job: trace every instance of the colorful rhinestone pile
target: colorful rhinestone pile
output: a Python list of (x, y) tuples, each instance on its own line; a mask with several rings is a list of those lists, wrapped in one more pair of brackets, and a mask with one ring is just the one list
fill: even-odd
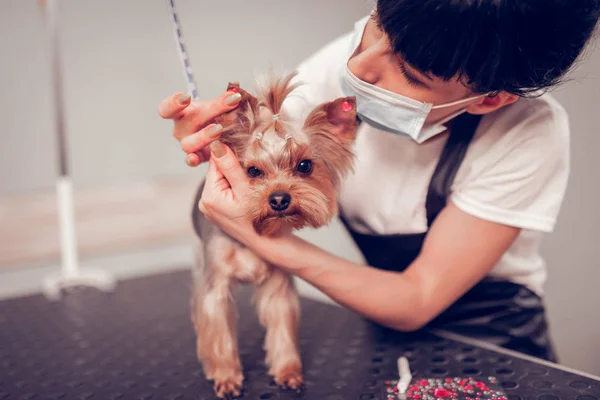
[[(426, 379), (414, 380), (408, 387), (405, 398), (409, 400), (507, 400), (505, 394), (497, 389), (497, 378), (488, 376), (487, 381), (483, 380), (479, 381), (471, 377), (466, 378), (454, 377), (456, 378), (434, 379)], [(387, 399), (398, 399), (399, 395), (396, 380), (387, 380), (386, 385)]]

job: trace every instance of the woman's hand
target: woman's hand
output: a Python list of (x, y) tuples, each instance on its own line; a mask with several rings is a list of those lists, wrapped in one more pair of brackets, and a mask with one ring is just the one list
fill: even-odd
[(220, 136), (223, 127), (212, 122), (216, 117), (237, 107), (241, 98), (240, 93), (226, 92), (212, 100), (200, 101), (191, 101), (190, 96), (184, 93), (176, 93), (166, 98), (160, 103), (158, 111), (160, 116), (165, 119), (170, 119), (174, 120), (173, 135), (180, 143), (182, 149), (186, 153), (185, 162), (190, 166), (194, 167), (208, 160), (210, 155), (209, 145)]
[(259, 237), (254, 228), (249, 217), (245, 199), (249, 192), (249, 185), (248, 178), (235, 155), (230, 148), (215, 140), (211, 145), (212, 155), (210, 159), (203, 192), (198, 206), (201, 212), (212, 222), (225, 232), (247, 246)]

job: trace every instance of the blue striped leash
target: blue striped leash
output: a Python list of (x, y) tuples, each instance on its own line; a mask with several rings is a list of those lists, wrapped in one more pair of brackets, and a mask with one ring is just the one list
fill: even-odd
[(182, 65), (187, 82), (188, 88), (188, 92), (193, 100), (198, 100), (198, 91), (190, 61), (185, 45), (183, 37), (183, 32), (181, 27), (176, 9), (174, 0), (167, 0), (171, 23), (181, 64)]

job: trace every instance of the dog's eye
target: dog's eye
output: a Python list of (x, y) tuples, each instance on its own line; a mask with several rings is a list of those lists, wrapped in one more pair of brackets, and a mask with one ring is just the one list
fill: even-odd
[(262, 171), (257, 168), (252, 166), (247, 169), (247, 174), (252, 178), (256, 178), (262, 175)]
[(313, 165), (311, 160), (303, 160), (298, 163), (297, 168), (298, 171), (303, 174), (309, 174), (311, 173), (313, 169)]

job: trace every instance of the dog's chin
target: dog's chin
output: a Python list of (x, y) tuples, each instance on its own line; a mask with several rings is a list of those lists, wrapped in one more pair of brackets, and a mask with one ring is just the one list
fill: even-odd
[(304, 228), (310, 226), (314, 228), (324, 225), (327, 221), (327, 216), (321, 216), (317, 218), (306, 215), (300, 211), (296, 210), (293, 210), (288, 212), (283, 212), (273, 213), (254, 221), (254, 227), (257, 233), (262, 236), (276, 236)]
[(254, 221), (254, 227), (257, 233), (262, 236), (277, 236), (295, 230), (300, 229), (307, 225), (305, 220), (300, 213), (295, 211), (293, 212), (285, 212), (273, 213)]

